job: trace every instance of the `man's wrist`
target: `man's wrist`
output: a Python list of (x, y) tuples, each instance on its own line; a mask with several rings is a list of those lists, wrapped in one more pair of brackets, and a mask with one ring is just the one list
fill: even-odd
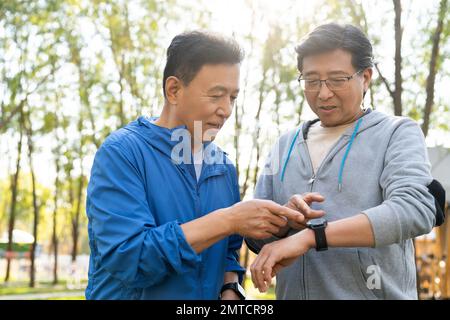
[(222, 300), (241, 300), (239, 296), (235, 291), (231, 289), (226, 289), (228, 290), (225, 290), (221, 293), (220, 298)]
[(316, 244), (315, 235), (314, 231), (308, 228), (305, 228), (305, 229), (299, 232), (298, 235), (301, 239), (299, 240), (307, 246), (308, 250), (311, 249), (316, 248)]
[[(222, 300), (227, 294), (229, 298), (230, 291), (233, 291), (237, 297), (241, 300), (245, 300), (245, 291), (241, 285), (237, 282), (233, 282), (231, 283), (227, 283), (222, 286), (220, 293), (220, 297)], [(226, 293), (225, 295), (223, 294)]]
[(226, 231), (227, 236), (237, 233), (236, 224), (234, 220), (233, 210), (232, 206), (227, 208), (219, 209), (215, 213), (220, 216), (222, 221), (223, 226)]
[(235, 271), (226, 271), (224, 275), (224, 280), (223, 285), (227, 284), (228, 283), (239, 282), (239, 276), (237, 272)]

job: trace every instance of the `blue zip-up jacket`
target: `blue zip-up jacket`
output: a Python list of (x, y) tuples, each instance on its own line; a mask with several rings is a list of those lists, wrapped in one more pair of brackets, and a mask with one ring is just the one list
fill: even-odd
[(86, 299), (218, 299), (225, 271), (235, 271), (242, 277), (244, 270), (239, 264), (237, 250), (241, 247), (242, 237), (235, 235), (225, 238), (197, 255), (186, 239), (180, 225), (205, 215), (217, 209), (228, 207), (240, 201), (238, 182), (235, 168), (230, 162), (223, 151), (214, 145), (212, 156), (223, 161), (204, 161), (200, 178), (197, 183), (193, 164), (173, 163), (171, 156), (173, 149), (181, 141), (171, 141), (172, 133), (181, 127), (168, 129), (157, 126), (144, 116), (110, 135), (96, 153), (87, 193), (87, 210), (90, 251), (89, 281), (86, 291)]

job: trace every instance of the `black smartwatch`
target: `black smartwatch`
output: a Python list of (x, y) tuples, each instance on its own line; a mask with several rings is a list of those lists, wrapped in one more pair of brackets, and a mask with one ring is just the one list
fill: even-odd
[(325, 229), (327, 226), (327, 220), (322, 218), (317, 218), (319, 219), (311, 219), (311, 220), (307, 222), (307, 227), (312, 230), (314, 231), (315, 235), (316, 247), (316, 251), (324, 251), (328, 249), (328, 247), (325, 233)]
[(238, 296), (240, 299), (241, 300), (245, 300), (245, 291), (241, 285), (237, 282), (231, 282), (233, 283), (228, 283), (223, 285), (221, 290), (220, 292), (220, 296), (222, 296), (222, 293), (226, 290), (232, 289)]

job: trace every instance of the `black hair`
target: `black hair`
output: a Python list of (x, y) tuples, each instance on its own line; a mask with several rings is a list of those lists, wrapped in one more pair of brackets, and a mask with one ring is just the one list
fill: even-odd
[(188, 85), (199, 71), (203, 65), (210, 64), (238, 64), (244, 59), (244, 51), (236, 41), (232, 38), (226, 37), (219, 34), (203, 31), (190, 31), (175, 36), (172, 41), (167, 50), (167, 60), (163, 77), (163, 92), (165, 97), (165, 84), (168, 77), (175, 76), (183, 81), (184, 85)]
[(341, 49), (349, 52), (352, 56), (352, 64), (355, 70), (363, 70), (370, 67), (373, 67), (373, 52), (371, 43), (365, 34), (358, 28), (349, 24), (342, 25), (335, 23), (330, 23), (319, 26), (311, 32), (302, 40), (301, 44), (296, 47), (297, 57), (297, 66), (299, 71), (302, 72), (303, 68), (303, 59), (307, 56), (324, 53), (338, 49)]

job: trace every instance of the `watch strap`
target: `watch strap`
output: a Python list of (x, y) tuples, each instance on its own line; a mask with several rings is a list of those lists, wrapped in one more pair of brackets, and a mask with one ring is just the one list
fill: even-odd
[(324, 251), (328, 249), (327, 241), (325, 233), (325, 229), (326, 225), (321, 225), (323, 226), (320, 226), (312, 228), (313, 232), (314, 230), (316, 245), (316, 251)]
[(221, 289), (220, 293), (222, 296), (222, 293), (226, 290), (232, 290), (238, 295), (241, 300), (245, 300), (245, 296), (239, 289), (239, 284), (236, 282), (232, 282), (230, 283), (224, 284)]

